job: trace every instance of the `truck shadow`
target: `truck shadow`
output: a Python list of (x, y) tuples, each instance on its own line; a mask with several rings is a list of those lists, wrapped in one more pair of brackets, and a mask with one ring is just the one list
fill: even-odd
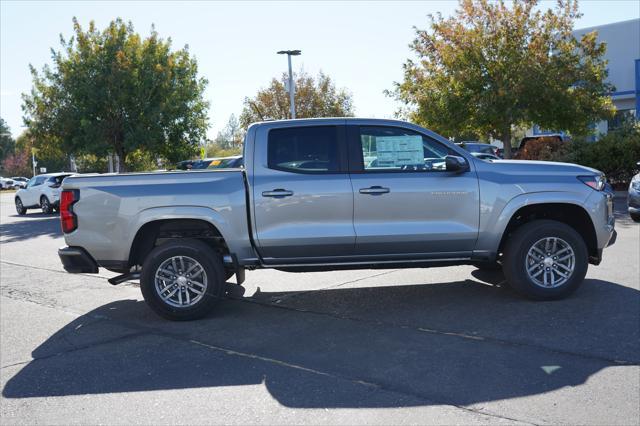
[(323, 290), (306, 293), (258, 293), (252, 297), (226, 301), (210, 318), (186, 324), (159, 320), (141, 301), (125, 300), (106, 304), (64, 326), (33, 351), (33, 360), (7, 382), (2, 393), (5, 398), (21, 398), (254, 385), (263, 385), (278, 402), (289, 407), (311, 408), (352, 407), (396, 407), (441, 404), (463, 405), (539, 394), (585, 383), (592, 375), (608, 367), (640, 363), (640, 291), (607, 281), (587, 280), (577, 294), (563, 301), (544, 303), (522, 300), (506, 289), (470, 280), (444, 284), (420, 284)]
[(41, 236), (62, 237), (59, 215), (54, 213), (48, 215), (41, 213), (36, 214), (30, 214), (23, 216), (14, 215), (13, 217), (19, 218), (18, 221), (0, 224), (0, 237), (2, 237), (4, 243), (22, 241)]

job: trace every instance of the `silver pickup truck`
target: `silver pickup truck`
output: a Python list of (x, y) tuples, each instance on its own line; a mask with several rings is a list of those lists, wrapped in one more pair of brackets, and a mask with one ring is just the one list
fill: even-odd
[(471, 264), (481, 268), (502, 268), (510, 286), (527, 297), (544, 300), (562, 298), (576, 289), (584, 279), (589, 264), (599, 264), (603, 249), (615, 241), (612, 198), (601, 172), (572, 164), (526, 161), (484, 161), (429, 130), (401, 121), (341, 118), (260, 122), (248, 128), (244, 146), (244, 168), (204, 171), (73, 176), (65, 179), (60, 204), (62, 226), (67, 246), (58, 251), (66, 271), (74, 273), (97, 273), (99, 266), (123, 274), (110, 280), (114, 284), (139, 278), (143, 296), (150, 307), (160, 315), (177, 321), (204, 317), (225, 293), (225, 281), (235, 274), (239, 285), (244, 281), (245, 269), (274, 268), (293, 272), (345, 268), (381, 268), (424, 267)]

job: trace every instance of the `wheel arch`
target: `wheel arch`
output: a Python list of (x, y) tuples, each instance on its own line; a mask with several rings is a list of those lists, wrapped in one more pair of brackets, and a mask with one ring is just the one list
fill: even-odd
[(155, 208), (142, 211), (130, 229), (129, 235), (133, 235), (129, 245), (129, 251), (126, 257), (129, 267), (142, 264), (145, 256), (156, 246), (168, 240), (180, 238), (190, 238), (202, 240), (216, 250), (224, 254), (234, 252), (233, 248), (229, 244), (227, 225), (223, 218), (216, 211), (209, 208), (178, 206), (179, 207)]
[(587, 210), (581, 205), (571, 202), (538, 202), (521, 206), (514, 211), (510, 216), (502, 233), (497, 249), (496, 253), (500, 255), (510, 235), (521, 226), (534, 220), (541, 219), (554, 220), (565, 224), (573, 228), (584, 240), (588, 251), (590, 262), (596, 262), (599, 257), (597, 242), (597, 236), (593, 222)]
[(169, 241), (184, 238), (194, 239), (202, 241), (215, 250), (222, 254), (228, 254), (229, 250), (226, 241), (217, 227), (209, 221), (198, 218), (173, 218), (169, 219), (159, 219), (150, 221), (143, 224), (138, 230), (132, 242), (128, 260), (128, 266), (142, 265), (149, 252), (155, 247), (163, 244)]

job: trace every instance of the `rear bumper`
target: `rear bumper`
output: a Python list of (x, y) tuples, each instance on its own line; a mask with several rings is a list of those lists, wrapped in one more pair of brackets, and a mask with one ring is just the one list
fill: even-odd
[(58, 250), (58, 254), (65, 270), (71, 273), (98, 273), (98, 264), (87, 251), (80, 247), (63, 247)]

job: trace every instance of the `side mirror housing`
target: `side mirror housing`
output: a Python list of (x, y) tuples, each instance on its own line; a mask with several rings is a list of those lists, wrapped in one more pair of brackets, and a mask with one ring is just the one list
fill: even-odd
[(448, 155), (445, 157), (446, 171), (449, 171), (459, 173), (469, 170), (469, 165), (467, 161), (464, 157), (453, 155)]

